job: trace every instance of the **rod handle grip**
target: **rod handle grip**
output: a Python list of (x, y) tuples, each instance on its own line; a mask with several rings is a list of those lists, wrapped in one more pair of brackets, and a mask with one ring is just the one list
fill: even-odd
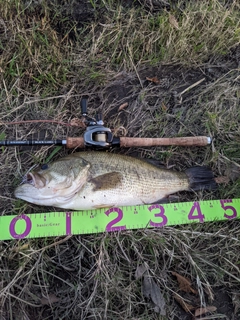
[(67, 148), (71, 149), (76, 148), (84, 148), (85, 146), (84, 142), (84, 138), (82, 137), (69, 137), (67, 138), (67, 142), (66, 144)]
[(141, 138), (121, 137), (120, 140), (120, 147), (141, 147), (162, 146), (205, 146), (211, 143), (211, 139), (210, 137), (202, 136), (197, 136), (193, 137), (186, 137), (164, 138)]
[[(205, 146), (211, 143), (211, 138), (206, 136), (197, 136), (195, 137), (186, 137), (164, 138), (144, 138), (124, 137), (120, 137), (120, 147), (141, 147), (164, 146)], [(66, 144), (67, 148), (84, 148), (85, 146), (83, 137), (69, 137), (67, 138), (67, 142)]]

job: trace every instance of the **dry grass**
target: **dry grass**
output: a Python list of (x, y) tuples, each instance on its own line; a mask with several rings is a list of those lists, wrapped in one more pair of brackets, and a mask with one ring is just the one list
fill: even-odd
[[(180, 1), (171, 3), (170, 10), (164, 6), (165, 1), (158, 1), (161, 6), (151, 5), (155, 1), (143, 1), (134, 5), (128, 0), (128, 8), (122, 1), (82, 1), (79, 8), (75, 2), (71, 5), (62, 4), (58, 1), (26, 2), (0, 0), (0, 74), (2, 86), (0, 97), (0, 117), (2, 122), (40, 119), (52, 119), (65, 122), (80, 116), (80, 100), (83, 95), (89, 95), (89, 113), (93, 115), (98, 109), (104, 113), (105, 125), (119, 129), (118, 134), (143, 137), (201, 135), (214, 136), (213, 144), (205, 148), (182, 148), (178, 147), (120, 150), (112, 151), (157, 159), (165, 165), (180, 170), (198, 164), (210, 165), (216, 176), (225, 175), (231, 180), (214, 192), (183, 193), (178, 195), (179, 201), (227, 198), (240, 198), (239, 107), (239, 76), (240, 10), (238, 1), (189, 1), (184, 4)], [(55, 319), (192, 319), (172, 297), (177, 293), (189, 302), (201, 306), (212, 304), (218, 308), (210, 319), (236, 319), (240, 318), (239, 309), (233, 304), (240, 287), (239, 256), (239, 221), (170, 227), (159, 230), (128, 231), (120, 233), (15, 241), (1, 241), (0, 248), (0, 320)], [(1, 170), (0, 199), (1, 215), (28, 213), (54, 210), (28, 204), (13, 198), (13, 190), (18, 184), (22, 176), (32, 165), (42, 163), (48, 158), (55, 159), (69, 152), (63, 148), (54, 155), (55, 147), (20, 148), (2, 148), (0, 160)], [(16, 125), (1, 124), (0, 139), (57, 138), (82, 135), (82, 128), (50, 124), (23, 123)], [(166, 316), (157, 314), (149, 300), (144, 298), (142, 279), (135, 279), (135, 272), (142, 263), (147, 266), (149, 274), (160, 288), (166, 302)], [(193, 287), (198, 293), (196, 297), (180, 291), (172, 270), (190, 279)], [(160, 80), (159, 84), (150, 83), (145, 78), (155, 76)], [(119, 106), (128, 101), (128, 107), (118, 113)], [(203, 82), (188, 90), (184, 90), (204, 78)], [(41, 299), (50, 295), (50, 305)], [(75, 23), (76, 15), (82, 13), (81, 20)]]
[[(1, 262), (4, 273), (1, 283), (1, 301), (4, 306), (1, 318), (9, 319), (12, 311), (14, 319), (31, 319), (30, 315), (34, 313), (36, 319), (127, 319), (131, 318), (142, 319), (148, 318), (159, 319), (159, 315), (154, 312), (150, 304), (143, 299), (141, 280), (135, 280), (135, 271), (143, 262), (148, 266), (150, 274), (160, 287), (166, 301), (168, 315), (167, 319), (174, 319), (174, 315), (179, 314), (179, 309), (172, 298), (175, 293), (184, 296), (183, 292), (179, 291), (176, 279), (172, 276), (171, 271), (175, 271), (186, 277), (191, 279), (193, 288), (199, 292), (201, 301), (194, 302), (200, 304), (215, 304), (221, 314), (220, 300), (214, 300), (218, 295), (221, 288), (225, 288), (230, 296), (239, 288), (239, 271), (237, 266), (239, 259), (239, 227), (235, 224), (211, 224), (203, 226), (187, 227), (187, 230), (169, 227), (162, 230), (141, 231), (133, 232), (129, 231), (121, 234), (75, 237), (65, 240), (58, 244), (59, 239), (51, 240), (28, 240), (17, 243), (2, 243), (1, 247), (2, 257)], [(50, 307), (42, 306), (41, 298), (53, 294), (60, 299)], [(190, 295), (185, 297), (192, 300)]]
[(119, 5), (114, 13), (103, 23), (98, 22), (90, 27), (89, 34), (92, 41), (88, 51), (96, 59), (105, 60), (111, 64), (116, 64), (129, 69), (144, 63), (154, 64), (162, 60), (166, 62), (175, 62), (192, 67), (203, 63), (215, 55), (226, 54), (230, 48), (234, 46), (239, 42), (240, 34), (240, 24), (238, 14), (240, 7), (236, 1), (226, 9), (219, 1), (191, 1), (186, 4), (184, 10), (179, 9), (174, 11), (162, 11), (158, 13), (146, 12), (142, 8), (129, 10)]

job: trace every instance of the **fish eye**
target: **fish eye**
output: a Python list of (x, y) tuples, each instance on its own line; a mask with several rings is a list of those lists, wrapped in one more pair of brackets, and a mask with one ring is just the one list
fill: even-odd
[(44, 164), (41, 166), (41, 170), (45, 170), (48, 169), (48, 164)]

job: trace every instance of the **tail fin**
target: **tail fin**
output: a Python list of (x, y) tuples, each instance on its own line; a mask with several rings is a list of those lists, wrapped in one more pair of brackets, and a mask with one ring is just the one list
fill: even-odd
[(215, 189), (217, 188), (217, 184), (215, 180), (214, 181), (214, 176), (212, 171), (209, 167), (203, 166), (199, 166), (197, 167), (193, 167), (186, 170), (185, 172), (189, 179), (189, 189), (197, 191), (198, 190), (210, 190)]

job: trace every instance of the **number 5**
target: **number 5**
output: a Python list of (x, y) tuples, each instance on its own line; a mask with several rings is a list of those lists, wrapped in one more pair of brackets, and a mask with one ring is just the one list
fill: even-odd
[(228, 200), (220, 200), (221, 206), (224, 210), (232, 210), (233, 214), (231, 215), (229, 215), (225, 213), (224, 216), (224, 217), (228, 219), (232, 219), (237, 217), (237, 213), (236, 209), (232, 206), (228, 205), (225, 205), (225, 203), (232, 203), (232, 200), (230, 199)]

